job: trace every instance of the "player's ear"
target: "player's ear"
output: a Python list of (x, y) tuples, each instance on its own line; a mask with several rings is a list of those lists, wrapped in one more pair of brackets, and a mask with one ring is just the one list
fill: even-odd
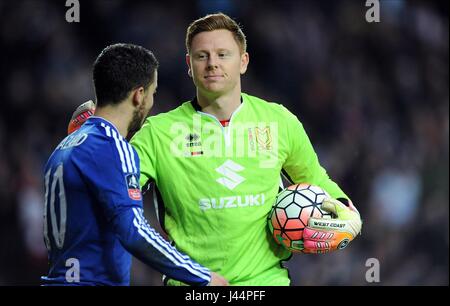
[(188, 67), (188, 73), (189, 77), (193, 78), (192, 77), (192, 74), (190, 60), (190, 56), (188, 52), (186, 55), (186, 63)]
[(240, 71), (241, 75), (245, 74), (246, 71), (248, 66), (249, 60), (249, 56), (248, 52), (244, 52), (241, 56)]
[(143, 104), (144, 102), (145, 94), (145, 90), (143, 86), (136, 88), (132, 93), (132, 103), (134, 107), (137, 107)]

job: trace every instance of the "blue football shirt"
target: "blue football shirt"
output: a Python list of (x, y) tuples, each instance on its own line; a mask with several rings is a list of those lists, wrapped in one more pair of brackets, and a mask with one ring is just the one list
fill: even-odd
[(131, 254), (160, 272), (177, 279), (193, 285), (207, 285), (210, 281), (210, 271), (179, 252), (150, 227), (143, 215), (142, 197), (139, 185), (140, 173), (138, 155), (132, 147), (118, 132), (112, 123), (100, 117), (90, 117), (79, 130), (66, 137), (57, 147), (50, 157), (45, 167), (45, 190), (44, 239), (49, 253), (49, 271), (47, 276), (42, 277), (43, 284), (88, 285), (128, 285), (130, 277)]

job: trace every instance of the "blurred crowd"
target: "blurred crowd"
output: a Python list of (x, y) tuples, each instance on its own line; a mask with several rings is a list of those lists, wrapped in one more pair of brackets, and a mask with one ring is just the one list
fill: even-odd
[[(107, 45), (118, 42), (136, 43), (153, 50), (160, 62), (159, 85), (152, 115), (169, 110), (194, 96), (194, 87), (187, 74), (184, 42), (185, 30), (191, 21), (208, 13), (222, 11), (238, 20), (247, 36), (250, 56), (249, 69), (242, 82), (244, 91), (284, 105), (297, 115), (304, 125), (323, 165), (358, 207), (364, 222), (362, 235), (343, 251), (319, 256), (295, 254), (288, 263), (293, 285), (448, 285), (449, 225), (449, 77), (448, 2), (394, 0), (380, 1), (380, 23), (368, 23), (365, 18), (367, 8), (364, 1), (305, 1), (211, 0), (167, 1), (80, 0), (80, 23), (67, 23), (65, 1), (0, 0), (0, 79), (0, 285), (36, 285), (47, 270), (47, 255), (42, 238), (43, 190), (43, 167), (49, 155), (64, 136), (71, 113), (79, 104), (94, 97), (91, 68), (96, 56)], [(161, 275), (134, 259), (132, 274), (132, 285), (161, 285)], [(365, 279), (371, 257), (380, 262), (380, 283), (370, 283)], [(145, 208), (152, 224), (158, 228), (150, 198), (148, 194), (145, 198)]]

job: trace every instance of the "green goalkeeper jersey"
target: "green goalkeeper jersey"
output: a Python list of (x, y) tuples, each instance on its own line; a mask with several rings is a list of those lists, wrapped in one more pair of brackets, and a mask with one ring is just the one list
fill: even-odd
[(335, 198), (348, 198), (321, 166), (309, 139), (300, 121), (282, 105), (268, 102), (256, 97), (242, 93), (241, 106), (233, 113), (228, 126), (224, 127), (214, 116), (201, 112), (196, 100), (186, 102), (174, 110), (148, 118), (142, 128), (131, 141), (140, 158), (141, 187), (151, 181), (155, 182), (164, 204), (164, 216), (159, 215), (164, 228), (179, 250), (187, 254), (194, 260), (227, 278), (232, 285), (289, 285), (288, 271), (280, 263), (290, 257), (290, 252), (277, 244), (270, 234), (267, 224), (267, 217), (278, 193), (281, 181), (280, 173), (284, 173), (295, 183), (305, 182), (320, 186)]

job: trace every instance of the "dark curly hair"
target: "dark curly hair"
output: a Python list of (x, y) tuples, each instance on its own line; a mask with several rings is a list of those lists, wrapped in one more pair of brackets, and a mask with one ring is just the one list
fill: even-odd
[(154, 80), (154, 73), (159, 64), (153, 53), (143, 47), (131, 44), (115, 44), (107, 47), (102, 51), (95, 61), (93, 69), (93, 79), (97, 101), (97, 106), (104, 106), (110, 104), (117, 104), (125, 99), (131, 91), (141, 86), (147, 89)]

